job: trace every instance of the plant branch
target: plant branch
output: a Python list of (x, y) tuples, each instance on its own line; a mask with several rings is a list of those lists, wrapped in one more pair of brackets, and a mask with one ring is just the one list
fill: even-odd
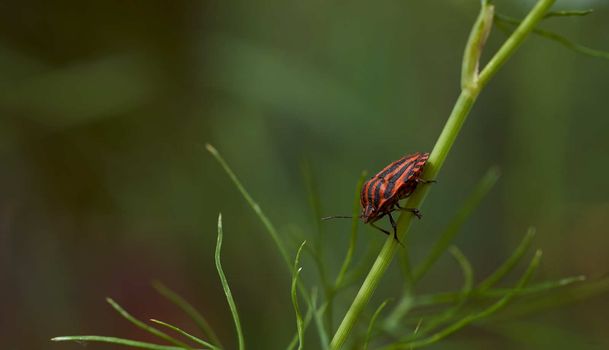
[(479, 76), (479, 82), (480, 88), (484, 87), (500, 68), (522, 43), (524, 40), (536, 26), (544, 17), (548, 10), (556, 0), (539, 0), (534, 7), (510, 36), (481, 72)]
[[(477, 83), (462, 90), (452, 111), (430, 155), (428, 163), (422, 176), (426, 179), (435, 179), (439, 172), (458, 134), (481, 90), (515, 51), (543, 17), (555, 0), (539, 0), (532, 10), (514, 32), (506, 41), (478, 76)], [(331, 349), (339, 349), (346, 343), (347, 338), (392, 260), (396, 250), (399, 245), (393, 237), (389, 236), (384, 245), (334, 336), (331, 343)], [(419, 208), (427, 195), (430, 186), (422, 186), (412, 194), (406, 205), (407, 208)], [(406, 234), (412, 222), (413, 215), (409, 213), (404, 213), (399, 216), (397, 231), (399, 240), (405, 242)], [(467, 47), (465, 52), (480, 58), (479, 52), (469, 51), (472, 47)]]

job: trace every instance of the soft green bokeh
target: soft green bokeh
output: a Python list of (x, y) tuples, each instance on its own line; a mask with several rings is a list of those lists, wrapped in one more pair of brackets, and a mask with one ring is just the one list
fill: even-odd
[[(282, 349), (297, 331), (290, 295), (291, 276), (263, 226), (203, 145), (209, 141), (219, 150), (289, 245), (291, 258), (302, 240), (313, 246), (321, 228), (326, 265), (332, 282), (340, 269), (352, 233), (350, 220), (319, 223), (311, 207), (302, 164), (307, 163), (323, 215), (348, 215), (352, 212), (353, 190), (363, 169), (372, 174), (407, 152), (430, 151), (458, 95), (461, 53), (478, 10), (478, 1), (244, 1), (74, 1), (50, 2), (38, 0), (3, 4), (0, 14), (0, 292), (0, 342), (8, 349), (80, 349), (79, 344), (49, 343), (51, 337), (68, 334), (98, 334), (152, 341), (113, 313), (103, 301), (109, 295), (140, 319), (158, 318), (195, 334), (196, 325), (148, 285), (156, 278), (184, 296), (204, 314), (228, 348), (236, 348), (233, 322), (214, 264), (217, 216), (222, 211), (224, 235), (222, 263), (241, 317), (245, 339), (250, 349)], [(424, 217), (409, 233), (410, 259), (418, 264), (490, 166), (498, 166), (503, 176), (465, 225), (456, 242), (473, 266), (476, 283), (488, 276), (513, 250), (531, 225), (538, 229), (533, 245), (545, 251), (537, 276), (546, 280), (582, 274), (594, 281), (609, 273), (609, 167), (606, 156), (609, 149), (609, 61), (576, 54), (553, 42), (532, 36), (494, 79), (479, 98), (425, 204)], [(581, 302), (470, 328), (439, 347), (454, 349), (601, 349), (609, 347), (607, 294)], [(557, 9), (596, 9), (586, 17), (550, 18), (543, 26), (581, 44), (609, 51), (609, 3), (602, 1), (559, 1)], [(446, 253), (421, 282), (421, 292), (457, 291), (463, 283), (459, 267)], [(369, 317), (386, 298), (398, 296), (404, 281), (397, 264), (393, 264), (368, 308)], [(359, 267), (370, 248), (376, 253), (385, 238), (375, 230), (360, 224), (352, 265)], [(533, 2), (497, 0), (498, 12), (521, 17)], [(355, 286), (336, 297), (335, 326), (356, 292)], [(313, 260), (303, 252), (301, 278), (310, 286), (317, 276)], [(506, 36), (494, 29), (487, 48), (494, 51)], [(308, 336), (304, 344), (318, 345), (318, 338)], [(90, 345), (94, 349), (111, 349), (112, 345)]]

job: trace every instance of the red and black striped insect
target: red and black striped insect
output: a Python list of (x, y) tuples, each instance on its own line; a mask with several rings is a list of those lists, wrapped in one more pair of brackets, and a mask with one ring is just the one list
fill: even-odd
[[(360, 195), (360, 202), (362, 209), (360, 216), (364, 223), (368, 223), (372, 226), (387, 234), (391, 233), (376, 225), (374, 223), (387, 215), (393, 230), (393, 235), (397, 240), (397, 225), (391, 213), (397, 210), (408, 211), (421, 218), (419, 210), (415, 208), (403, 208), (399, 205), (399, 201), (411, 195), (419, 183), (428, 183), (433, 181), (424, 180), (420, 177), (424, 167), (429, 157), (429, 153), (415, 153), (403, 157), (391, 163), (374, 176), (364, 183)], [(351, 218), (343, 216), (332, 216), (323, 219), (336, 218)]]

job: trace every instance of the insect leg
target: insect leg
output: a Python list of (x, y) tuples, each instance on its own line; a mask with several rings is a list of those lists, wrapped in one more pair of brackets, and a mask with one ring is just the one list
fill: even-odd
[(397, 202), (396, 204), (397, 208), (402, 211), (409, 212), (416, 216), (419, 219), (423, 218), (422, 217), (422, 215), (419, 209), (415, 208), (405, 208), (401, 207)]
[(376, 225), (375, 223), (371, 222), (370, 225), (376, 229), (382, 232), (387, 235), (388, 235), (392, 234), (388, 231)]
[(400, 242), (398, 237), (397, 234), (397, 224), (393, 218), (390, 211), (387, 214), (389, 218), (391, 226), (392, 226), (393, 230), (393, 236), (396, 241), (403, 247), (405, 246)]
[(420, 178), (416, 178), (415, 181), (416, 182), (420, 184), (426, 184), (435, 183), (438, 181), (434, 180), (428, 180)]

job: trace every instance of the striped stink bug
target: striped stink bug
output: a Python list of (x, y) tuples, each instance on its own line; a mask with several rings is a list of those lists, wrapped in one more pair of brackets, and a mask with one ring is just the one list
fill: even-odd
[[(378, 173), (364, 183), (360, 195), (360, 203), (362, 207), (360, 217), (364, 223), (368, 223), (375, 228), (387, 234), (391, 233), (376, 225), (374, 223), (387, 215), (393, 229), (393, 235), (397, 240), (397, 225), (391, 214), (394, 211), (399, 210), (412, 212), (416, 217), (421, 218), (420, 212), (415, 208), (403, 208), (399, 206), (399, 201), (411, 195), (419, 183), (426, 183), (433, 182), (419, 178), (429, 157), (429, 153), (415, 153), (403, 157), (395, 161), (388, 165)], [(336, 218), (350, 218), (343, 216), (331, 216), (323, 219)]]

